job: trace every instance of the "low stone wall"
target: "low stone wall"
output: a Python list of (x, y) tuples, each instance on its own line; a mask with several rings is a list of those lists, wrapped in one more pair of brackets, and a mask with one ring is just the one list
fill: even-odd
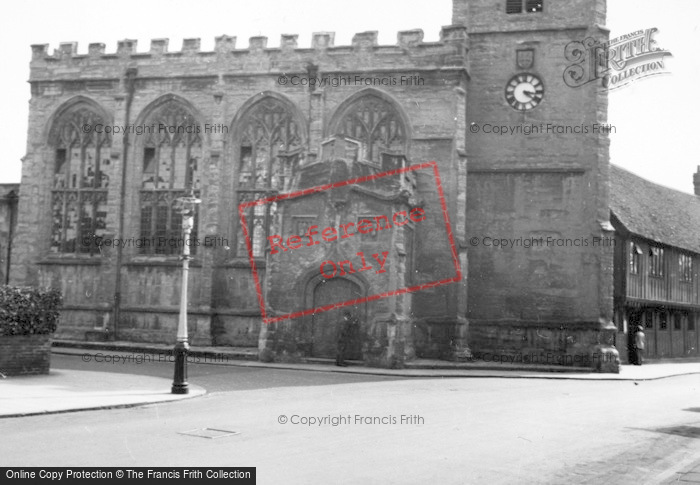
[(0, 336), (0, 372), (6, 376), (33, 374), (48, 374), (50, 366), (51, 346), (51, 339), (52, 335), (47, 334)]
[(469, 327), (469, 344), (472, 351), (472, 360), (514, 364), (559, 365), (573, 367), (587, 367), (596, 372), (619, 373), (620, 359), (614, 344), (615, 328), (603, 325), (599, 322), (586, 322), (562, 324), (558, 325), (554, 322), (540, 322), (521, 324), (516, 322), (484, 323), (471, 321)]

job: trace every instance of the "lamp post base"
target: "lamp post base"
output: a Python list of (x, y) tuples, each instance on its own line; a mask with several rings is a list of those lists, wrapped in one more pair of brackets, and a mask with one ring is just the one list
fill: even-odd
[(171, 389), (171, 394), (189, 394), (189, 389), (187, 379), (187, 363), (186, 359), (189, 348), (188, 342), (178, 341), (174, 348), (175, 363), (173, 383)]

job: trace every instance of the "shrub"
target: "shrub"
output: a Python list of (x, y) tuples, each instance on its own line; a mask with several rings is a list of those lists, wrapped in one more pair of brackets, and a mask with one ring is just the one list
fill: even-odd
[(41, 289), (29, 287), (0, 286), (0, 335), (16, 335), (49, 334), (55, 332), (59, 315), (59, 309), (62, 303), (62, 296), (59, 289)]

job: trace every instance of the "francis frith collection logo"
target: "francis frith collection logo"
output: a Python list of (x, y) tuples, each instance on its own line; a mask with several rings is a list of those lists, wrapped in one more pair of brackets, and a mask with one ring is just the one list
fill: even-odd
[(601, 79), (602, 87), (609, 91), (621, 88), (629, 85), (633, 82), (652, 76), (669, 73), (666, 69), (664, 56), (673, 56), (670, 52), (657, 46), (654, 35), (658, 32), (658, 28), (649, 28), (619, 36), (606, 42), (601, 42), (591, 37), (587, 38), (582, 41), (573, 41), (566, 45), (564, 54), (567, 61), (571, 62), (564, 71), (564, 81), (569, 87), (576, 88)]

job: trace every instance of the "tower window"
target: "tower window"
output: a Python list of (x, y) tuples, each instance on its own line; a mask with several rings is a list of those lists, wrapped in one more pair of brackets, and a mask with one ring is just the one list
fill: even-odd
[(543, 6), (543, 0), (526, 0), (525, 11), (529, 13), (540, 12), (542, 12)]
[(529, 13), (542, 12), (543, 8), (543, 0), (506, 0), (506, 14), (524, 13), (522, 12)]

